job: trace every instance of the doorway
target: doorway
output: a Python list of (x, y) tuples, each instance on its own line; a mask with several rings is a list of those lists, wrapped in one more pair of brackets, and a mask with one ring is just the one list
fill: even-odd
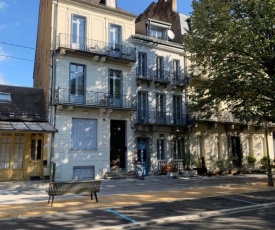
[(233, 164), (235, 167), (239, 167), (239, 169), (242, 165), (242, 150), (241, 146), (240, 137), (238, 136), (231, 136), (231, 156)]
[(125, 131), (126, 133), (125, 126), (125, 121), (115, 120), (111, 120), (111, 124), (110, 149), (110, 166), (112, 170), (119, 169), (125, 169), (126, 167), (126, 153), (127, 149), (125, 140), (126, 136)]
[(148, 176), (149, 169), (150, 167), (149, 163), (150, 161), (148, 151), (148, 142), (147, 138), (144, 138), (140, 137), (138, 138), (137, 139), (137, 164), (140, 164), (145, 166), (145, 175)]
[(42, 151), (43, 147), (42, 135), (40, 134), (32, 134), (31, 137), (30, 155), (29, 168), (29, 176), (32, 177), (40, 177), (44, 174), (42, 172), (43, 166), (42, 168), (43, 162), (43, 153)]

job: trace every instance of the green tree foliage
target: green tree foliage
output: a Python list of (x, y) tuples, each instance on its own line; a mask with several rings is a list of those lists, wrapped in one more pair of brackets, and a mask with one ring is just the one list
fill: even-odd
[(193, 82), (194, 89), (192, 97), (193, 105), (193, 110), (206, 112), (209, 116), (216, 113), (220, 104), (224, 103), (234, 116), (244, 121), (257, 121), (261, 118), (275, 121), (275, 7), (275, 0), (193, 0), (193, 11), (190, 17), (190, 24), (191, 30), (188, 30), (184, 40), (185, 49), (189, 54), (194, 68), (200, 69), (196, 74), (193, 68)]

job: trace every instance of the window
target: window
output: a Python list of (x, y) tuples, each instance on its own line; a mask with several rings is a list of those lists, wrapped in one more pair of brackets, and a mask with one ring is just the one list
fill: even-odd
[(138, 92), (138, 121), (143, 123), (144, 122), (148, 122), (148, 93), (146, 92)]
[(173, 123), (176, 124), (183, 124), (182, 109), (182, 97), (178, 95), (174, 95), (173, 98)]
[(147, 34), (151, 37), (158, 38), (156, 39), (168, 40), (167, 32), (167, 28), (163, 28), (155, 26), (149, 26), (148, 28), (149, 34)]
[(162, 94), (157, 93), (156, 96), (156, 115), (157, 123), (165, 123), (165, 115), (166, 117), (165, 110), (165, 96), (166, 95)]
[(13, 168), (23, 168), (23, 163), (24, 151), (25, 139), (25, 135), (23, 134), (15, 134), (14, 141), (14, 161)]
[(183, 150), (182, 152), (183, 147), (182, 140), (180, 139), (174, 139), (172, 145), (173, 143), (173, 159), (182, 159), (183, 154)]
[(73, 15), (72, 18), (72, 38), (71, 36), (72, 48), (75, 49), (85, 49), (85, 43), (86, 31), (85, 33), (86, 27), (86, 20), (84, 17), (77, 15)]
[(179, 60), (173, 60), (173, 74), (174, 80), (180, 80), (180, 64)]
[(72, 121), (72, 136), (71, 134), (72, 148), (74, 150), (93, 150), (97, 148), (97, 120), (93, 119), (83, 119), (73, 118)]
[(6, 169), (10, 168), (10, 159), (11, 153), (12, 139), (12, 135), (8, 133), (2, 133), (2, 135), (0, 137), (0, 169)]
[(31, 160), (35, 161), (36, 160), (41, 160), (42, 158), (42, 137), (41, 135), (33, 134), (32, 133), (31, 148)]
[(157, 159), (160, 160), (164, 160), (164, 140), (162, 139), (158, 139), (157, 142)]
[(113, 24), (110, 25), (109, 44), (110, 43), (112, 47), (112, 49), (119, 51), (120, 50), (121, 40), (121, 26)]
[(156, 78), (161, 79), (165, 78), (164, 77), (164, 64), (163, 57), (161, 56), (157, 56), (156, 61)]
[(0, 102), (11, 102), (11, 97), (10, 93), (8, 93), (0, 92)]
[(114, 106), (118, 106), (118, 108), (121, 104), (121, 77), (122, 73), (120, 70), (116, 70), (110, 69), (109, 72), (109, 88), (110, 102), (109, 100), (110, 105)]
[(138, 69), (137, 74), (138, 76), (147, 77), (147, 54), (145, 53), (139, 52), (138, 55)]
[(85, 70), (85, 66), (77, 64), (70, 64), (70, 101), (73, 102), (79, 103), (83, 103), (84, 95), (84, 88)]

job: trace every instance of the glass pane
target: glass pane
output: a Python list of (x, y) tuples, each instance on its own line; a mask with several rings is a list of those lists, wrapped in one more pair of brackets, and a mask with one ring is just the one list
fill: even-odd
[(42, 140), (37, 140), (37, 158), (35, 159), (40, 160), (41, 160), (42, 152)]
[(35, 160), (36, 146), (36, 140), (31, 140), (31, 160)]

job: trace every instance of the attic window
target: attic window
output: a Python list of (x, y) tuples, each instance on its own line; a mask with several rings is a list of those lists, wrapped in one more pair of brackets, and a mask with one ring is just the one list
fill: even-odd
[(11, 97), (10, 93), (8, 93), (0, 92), (0, 102), (11, 102)]

